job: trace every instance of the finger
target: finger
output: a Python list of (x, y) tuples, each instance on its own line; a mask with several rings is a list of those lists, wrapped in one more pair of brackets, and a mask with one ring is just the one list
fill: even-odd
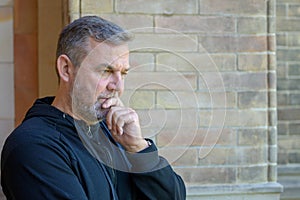
[(122, 102), (119, 98), (115, 97), (111, 97), (113, 98), (110, 98), (103, 102), (102, 107), (103, 108), (108, 108), (112, 107), (119, 106), (123, 107), (123, 103)]
[(116, 127), (115, 125), (117, 122), (120, 114), (121, 115), (128, 113), (127, 108), (121, 107), (111, 107), (111, 108), (108, 113), (106, 117), (106, 122), (109, 129), (114, 135), (116, 132)]
[(113, 113), (114, 115), (115, 111), (118, 107), (111, 107), (109, 111), (106, 116), (106, 122), (108, 129), (112, 131), (113, 124), (113, 120), (112, 122), (113, 118)]
[(123, 129), (124, 125), (129, 123), (130, 122), (129, 119), (130, 119), (133, 112), (131, 109), (125, 108), (126, 109), (122, 108), (124, 109), (116, 109), (112, 115), (112, 121), (111, 119), (112, 125), (112, 130), (113, 130), (115, 134), (123, 134)]
[(133, 123), (134, 119), (135, 112), (134, 112), (131, 110), (126, 110), (128, 111), (124, 111), (120, 112), (118, 118), (117, 118), (115, 123), (116, 129), (118, 134), (121, 135), (125, 132), (124, 131), (123, 127), (127, 124)]

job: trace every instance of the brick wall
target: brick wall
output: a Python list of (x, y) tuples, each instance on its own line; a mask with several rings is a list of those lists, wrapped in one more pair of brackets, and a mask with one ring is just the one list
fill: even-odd
[(300, 95), (300, 29), (299, 25), (300, 15), (300, 0), (296, 1), (286, 0), (282, 0), (278, 2), (277, 9), (277, 28), (278, 68), (278, 82), (277, 86), (278, 90), (278, 129), (280, 149), (279, 150), (279, 164), (287, 164), (300, 163)]
[(278, 0), (277, 4), (277, 71), (278, 81), (277, 85), (278, 93), (277, 92), (278, 100), (278, 143), (279, 145), (278, 158), (280, 182), (286, 186), (285, 193), (282, 197), (289, 196), (291, 199), (291, 196), (298, 197), (300, 196), (299, 188), (300, 180), (299, 182), (300, 172), (300, 86), (300, 25), (300, 0)]
[[(183, 1), (175, 0), (171, 1), (125, 0), (69, 0), (71, 21), (83, 15), (99, 15), (114, 22), (135, 33), (135, 40), (130, 44), (131, 50), (131, 62), (132, 70), (126, 81), (126, 90), (123, 99), (125, 103), (134, 108), (139, 112), (144, 132), (146, 136), (152, 137), (160, 148), (160, 152), (171, 162), (177, 172), (181, 174), (188, 186), (199, 186), (228, 185), (219, 190), (229, 193), (236, 189), (246, 193), (255, 193), (255, 189), (248, 187), (241, 189), (243, 184), (262, 184), (276, 181), (277, 143), (276, 81), (275, 32), (275, 0), (191, 0)], [(202, 191), (208, 192), (207, 188)], [(201, 187), (196, 190), (201, 191)], [(217, 193), (215, 189), (212, 193)]]

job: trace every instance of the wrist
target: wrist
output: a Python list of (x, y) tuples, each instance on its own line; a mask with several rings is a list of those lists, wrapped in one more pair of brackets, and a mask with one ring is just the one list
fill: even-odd
[(139, 152), (147, 148), (151, 145), (151, 142), (144, 139), (140, 140), (136, 145), (127, 146), (129, 147), (125, 148), (128, 152), (135, 153)]

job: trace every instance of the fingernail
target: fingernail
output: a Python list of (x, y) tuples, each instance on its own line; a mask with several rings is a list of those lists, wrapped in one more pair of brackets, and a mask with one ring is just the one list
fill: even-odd
[(119, 135), (122, 135), (123, 134), (123, 130), (120, 126), (118, 129)]

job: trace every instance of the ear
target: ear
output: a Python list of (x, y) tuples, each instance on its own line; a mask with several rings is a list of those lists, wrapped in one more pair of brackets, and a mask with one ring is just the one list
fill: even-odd
[(68, 82), (69, 82), (70, 79), (74, 72), (74, 67), (71, 61), (68, 56), (63, 54), (58, 57), (56, 63), (57, 71), (61, 81)]

